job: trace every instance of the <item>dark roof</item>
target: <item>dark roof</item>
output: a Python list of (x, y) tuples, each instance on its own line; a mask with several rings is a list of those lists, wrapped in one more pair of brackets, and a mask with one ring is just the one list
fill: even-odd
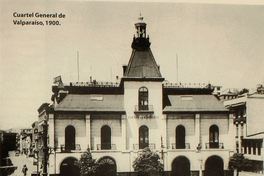
[(226, 112), (228, 111), (224, 106), (222, 102), (217, 99), (214, 95), (168, 95), (168, 98), (170, 102), (170, 106), (166, 106), (163, 111), (164, 113), (175, 112), (215, 112), (213, 111), (217, 112), (221, 111), (222, 112)]
[(133, 49), (129, 62), (128, 66), (124, 75), (124, 77), (128, 77), (153, 78), (161, 78), (161, 74), (158, 66), (150, 49), (149, 47), (148, 49), (144, 50), (139, 50)]
[(123, 101), (123, 95), (114, 95), (92, 94), (88, 95), (80, 94), (69, 94), (56, 106), (55, 107), (55, 111), (78, 111), (107, 112), (124, 112)]

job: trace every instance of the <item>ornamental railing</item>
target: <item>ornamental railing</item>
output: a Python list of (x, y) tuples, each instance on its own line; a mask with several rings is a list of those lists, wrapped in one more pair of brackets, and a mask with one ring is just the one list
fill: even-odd
[(156, 148), (154, 143), (148, 143), (150, 144), (145, 143), (143, 144), (133, 144), (133, 149), (136, 150), (144, 149), (144, 148), (148, 147), (151, 149), (149, 150), (154, 150)]
[(97, 144), (97, 150), (116, 150), (116, 144), (107, 143), (103, 143), (101, 144)]
[(81, 148), (80, 144), (77, 144), (69, 146), (65, 145), (67, 146), (63, 145), (60, 145), (61, 152), (71, 152), (73, 150), (81, 150)]
[(190, 149), (190, 143), (186, 143), (183, 145), (176, 145), (176, 143), (172, 143), (171, 145), (172, 149)]
[(210, 143), (205, 143), (205, 148), (208, 149), (224, 149), (224, 144), (223, 143), (213, 142), (208, 142)]
[(135, 105), (135, 112), (153, 112), (153, 105)]

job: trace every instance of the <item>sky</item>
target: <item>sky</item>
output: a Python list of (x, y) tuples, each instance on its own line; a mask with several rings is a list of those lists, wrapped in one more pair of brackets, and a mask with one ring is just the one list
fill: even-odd
[[(170, 2), (165, 3), (151, 2), (99, 2), (77, 1), (40, 1), (23, 0), (19, 1), (0, 1), (0, 125), (0, 129), (30, 127), (33, 122), (37, 120), (38, 115), (37, 110), (42, 103), (49, 102), (52, 94), (51, 88), (54, 77), (61, 75), (64, 83), (74, 82), (78, 81), (77, 62), (77, 52), (79, 52), (79, 61), (80, 81), (89, 81), (90, 76), (99, 81), (115, 81), (116, 76), (122, 77), (122, 66), (128, 63), (132, 49), (131, 44), (135, 31), (134, 24), (141, 12), (147, 25), (147, 33), (150, 37), (152, 51), (156, 61), (160, 66), (162, 76), (170, 82), (193, 83), (209, 83), (227, 88), (254, 88), (258, 84), (264, 82), (264, 48), (264, 5), (254, 4), (217, 4)], [(48, 19), (26, 18), (13, 18), (13, 12), (22, 13), (62, 13), (67, 16), (63, 19), (59, 19), (61, 26), (26, 26), (14, 25), (13, 20), (40, 20), (44, 22)], [(175, 63), (178, 57), (178, 65)]]

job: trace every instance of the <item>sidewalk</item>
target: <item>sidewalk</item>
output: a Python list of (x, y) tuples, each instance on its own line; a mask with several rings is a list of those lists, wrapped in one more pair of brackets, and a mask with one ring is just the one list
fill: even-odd
[(26, 164), (26, 165), (28, 169), (27, 176), (31, 176), (31, 173), (34, 171), (36, 171), (36, 166), (33, 165), (33, 158), (29, 157), (31, 158), (24, 156), (26, 155), (23, 155), (15, 156), (15, 153), (14, 152), (10, 152), (10, 154), (9, 152), (10, 158), (14, 166), (17, 166), (17, 168), (13, 174), (11, 175), (14, 176), (23, 176), (22, 169), (24, 164)]

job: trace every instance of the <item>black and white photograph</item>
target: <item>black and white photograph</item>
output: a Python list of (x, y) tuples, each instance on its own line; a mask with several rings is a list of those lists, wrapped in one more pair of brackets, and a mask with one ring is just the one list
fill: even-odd
[(0, 0), (0, 161), (0, 176), (264, 176), (264, 3), (259, 0), (245, 1), (208, 1), (204, 0), (146, 1), (112, 1), (60, 0), (51, 1), (37, 0)]

